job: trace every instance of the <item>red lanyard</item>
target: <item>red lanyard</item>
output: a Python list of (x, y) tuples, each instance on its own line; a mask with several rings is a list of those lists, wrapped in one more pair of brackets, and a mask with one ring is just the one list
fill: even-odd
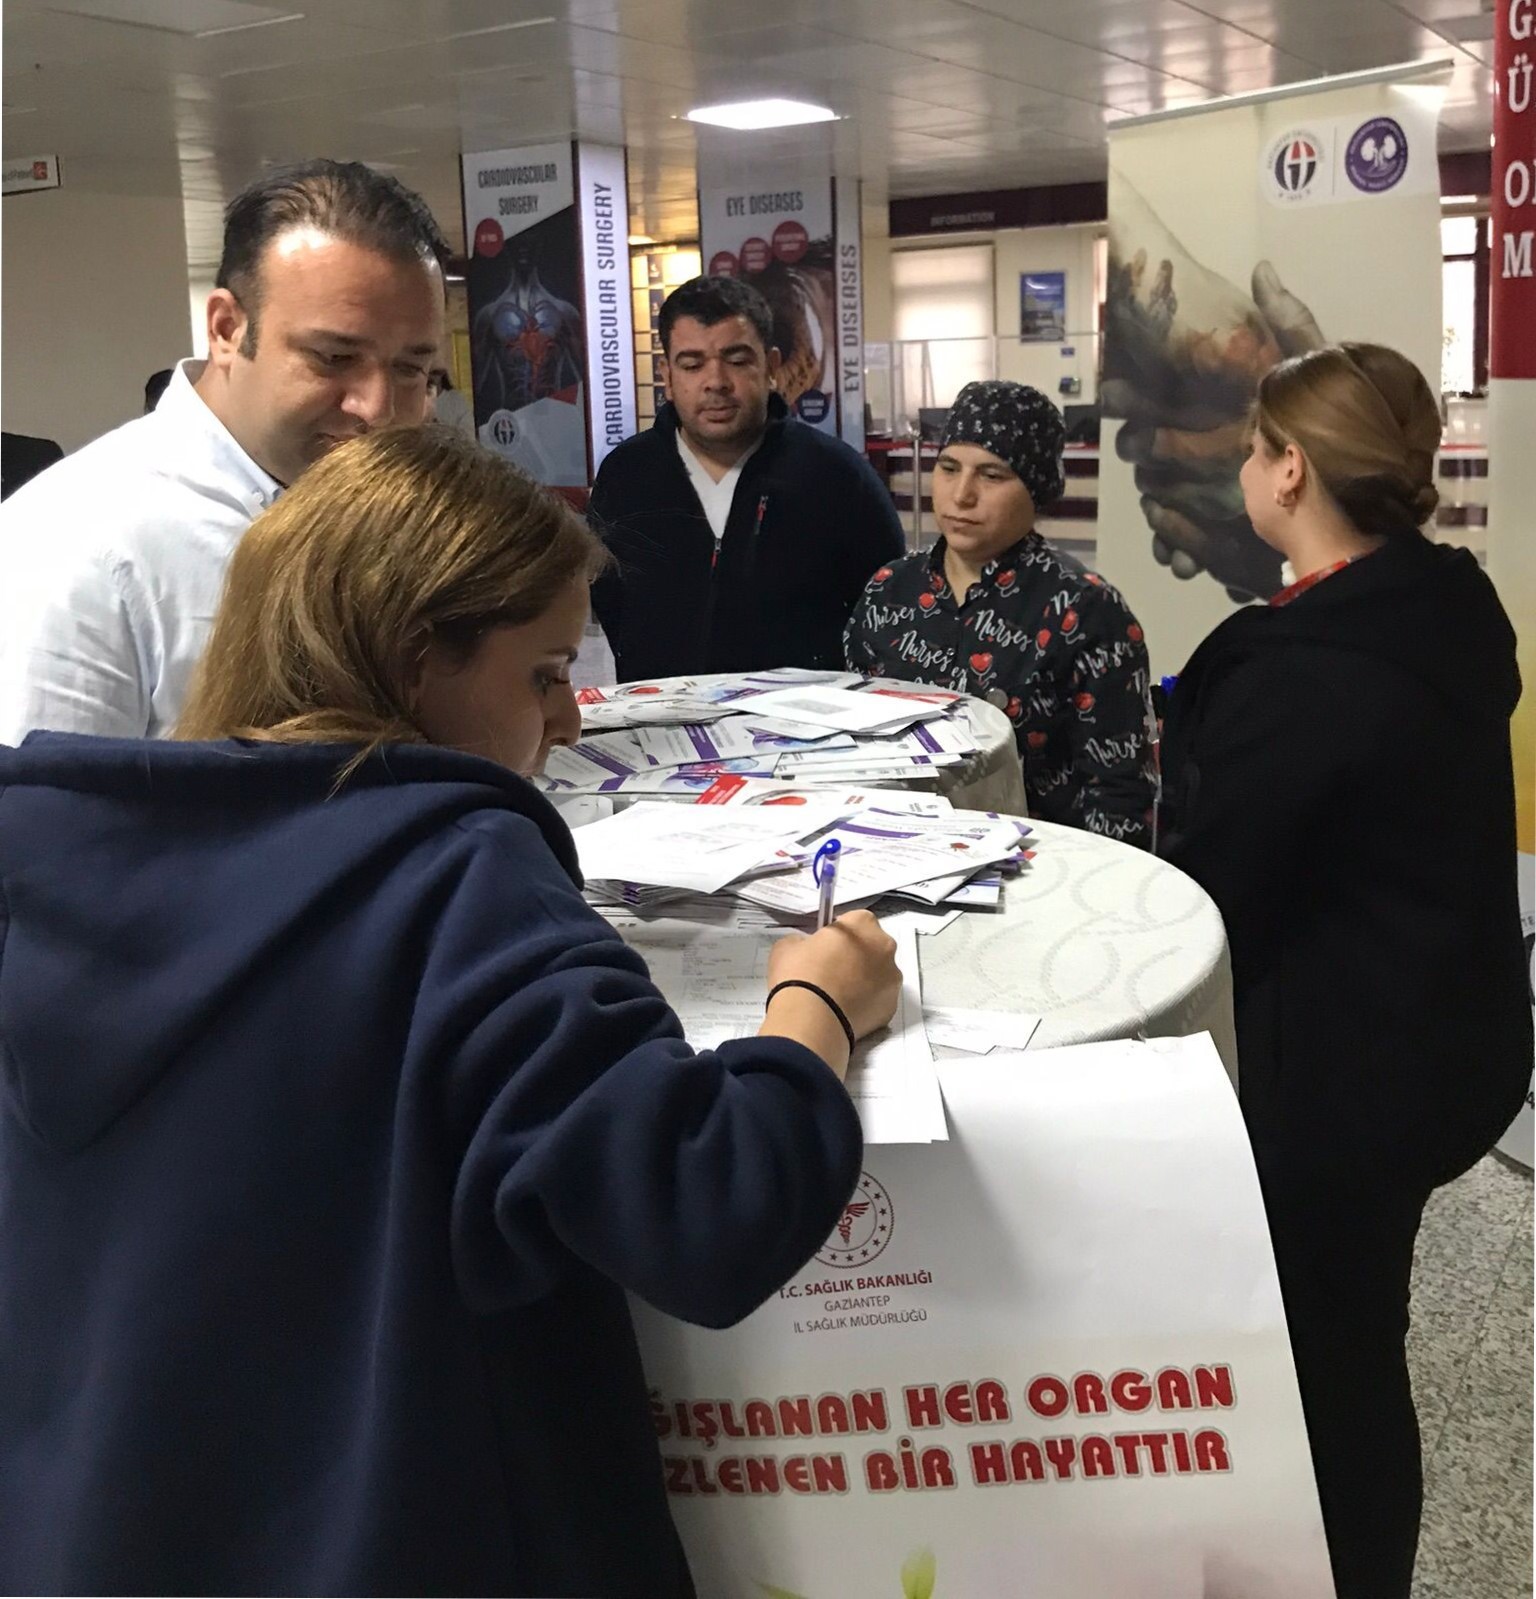
[(1271, 607), (1283, 607), (1323, 581), (1351, 564), (1350, 559), (1344, 559), (1307, 575), (1274, 595), (1268, 602)]

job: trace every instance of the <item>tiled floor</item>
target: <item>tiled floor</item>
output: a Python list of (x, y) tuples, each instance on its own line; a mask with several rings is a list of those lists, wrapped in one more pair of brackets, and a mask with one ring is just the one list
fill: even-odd
[(1416, 1253), (1409, 1352), (1425, 1458), (1426, 1499), (1413, 1599), (1515, 1599), (1532, 1595), (1533, 1177), (1492, 1155), (1456, 1183), (1436, 1193), (1426, 1213)]

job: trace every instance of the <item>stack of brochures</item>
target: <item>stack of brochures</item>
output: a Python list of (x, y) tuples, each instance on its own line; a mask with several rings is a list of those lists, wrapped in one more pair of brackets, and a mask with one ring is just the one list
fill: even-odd
[(923, 780), (976, 754), (979, 747), (961, 694), (844, 673), (783, 669), (753, 674), (669, 679), (582, 690), (583, 737), (576, 745), (551, 750), (540, 785), (556, 797), (585, 795), (685, 797), (708, 788), (722, 775), (806, 785), (873, 785)]
[[(841, 847), (832, 904), (839, 911), (897, 897), (930, 907), (994, 909), (1001, 898), (1003, 877), (1022, 871), (1029, 857), (1030, 826), (1021, 819), (953, 809), (936, 796), (842, 794), (769, 785), (755, 793), (731, 779), (729, 794), (688, 805), (645, 801), (572, 830), (591, 902), (643, 910), (698, 896), (731, 898), (793, 924), (817, 914), (820, 895), (814, 857), (832, 839)], [(900, 802), (919, 799), (928, 815)]]

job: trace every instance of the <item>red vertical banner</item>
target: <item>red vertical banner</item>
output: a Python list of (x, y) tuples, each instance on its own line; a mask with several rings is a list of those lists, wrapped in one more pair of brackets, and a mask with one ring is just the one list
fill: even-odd
[[(1492, 0), (1495, 23), (1495, 94), (1490, 281), (1489, 489), (1488, 568), (1517, 632), (1519, 668), (1526, 690), (1512, 722), (1512, 747), (1517, 799), (1517, 868), (1527, 958), (1531, 965), (1533, 1005), (1536, 1001), (1536, 510), (1536, 462), (1529, 445), (1536, 436), (1536, 0)], [(1536, 1095), (1534, 1091), (1499, 1146), (1503, 1153), (1530, 1168), (1536, 1160)]]
[(1496, 0), (1494, 145), (1492, 163), (1492, 280), (1490, 346), (1490, 378), (1536, 380), (1536, 0)]

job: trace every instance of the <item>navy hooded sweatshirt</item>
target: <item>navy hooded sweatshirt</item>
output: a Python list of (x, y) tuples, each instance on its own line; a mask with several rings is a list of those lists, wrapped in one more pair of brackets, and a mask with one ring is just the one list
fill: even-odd
[(678, 1318), (720, 1327), (741, 1319), (803, 1264), (834, 1224), (857, 1176), (862, 1143), (852, 1103), (824, 1062), (789, 1040), (743, 1040), (695, 1054), (637, 956), (582, 902), (569, 832), (531, 786), (488, 762), (442, 750), (398, 746), (372, 758), (335, 794), (338, 747), (155, 744), (37, 733), (0, 757), (0, 1583), (3, 1592), (458, 1593), (670, 1599), (693, 1592), (666, 1505), (625, 1289)]

